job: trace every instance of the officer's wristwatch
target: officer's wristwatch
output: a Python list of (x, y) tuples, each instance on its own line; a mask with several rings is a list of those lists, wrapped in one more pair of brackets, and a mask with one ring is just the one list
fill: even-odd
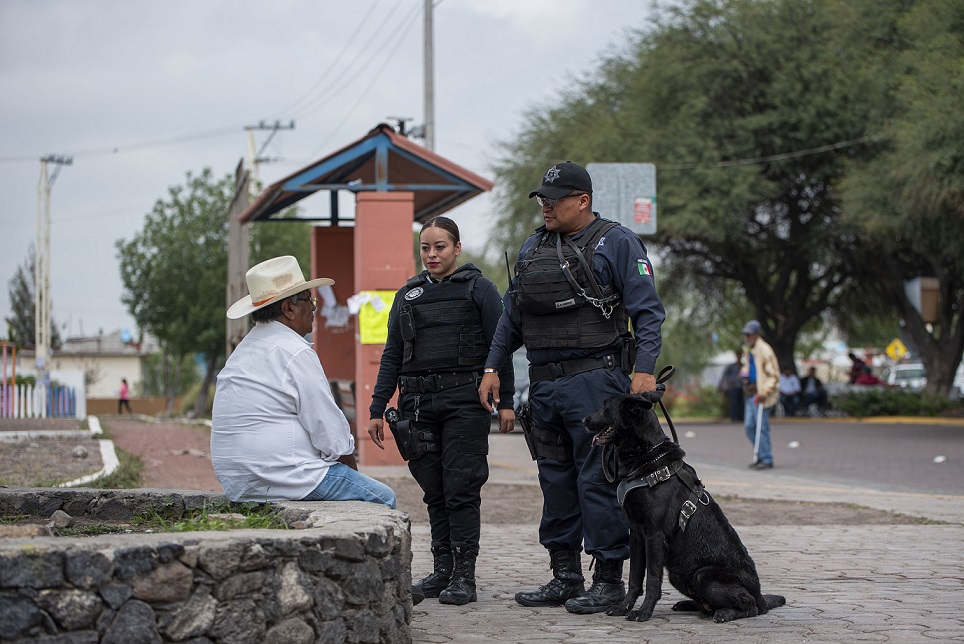
[(493, 373), (497, 373), (497, 369), (491, 368), (484, 368), (484, 373), (486, 374)]

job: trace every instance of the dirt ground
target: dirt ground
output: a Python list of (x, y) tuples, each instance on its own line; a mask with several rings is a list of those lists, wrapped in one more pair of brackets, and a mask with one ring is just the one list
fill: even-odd
[[(190, 425), (168, 422), (145, 422), (136, 419), (101, 417), (102, 426), (117, 447), (139, 457), (144, 464), (142, 487), (222, 491), (211, 466), (209, 452), (209, 430), (204, 425)], [(34, 439), (20, 442), (0, 441), (0, 484), (9, 486), (46, 485), (51, 481), (65, 481), (100, 469), (100, 456), (96, 441), (85, 440)], [(849, 504), (754, 500), (728, 497), (715, 497), (732, 523), (737, 526), (772, 525), (877, 525), (917, 523), (914, 518)], [(488, 483), (483, 487), (482, 519), (485, 524), (533, 524), (534, 534), (541, 515), (542, 500), (538, 486)], [(421, 499), (421, 491), (412, 478), (395, 478), (383, 480), (396, 491), (399, 509), (409, 514), (413, 523), (428, 523), (427, 514)], [(74, 457), (72, 451), (80, 443), (89, 451), (87, 458)]]
[(55, 483), (73, 480), (99, 471), (102, 467), (99, 443), (92, 439), (64, 439), (40, 437), (18, 441), (0, 441), (0, 485), (44, 487)]

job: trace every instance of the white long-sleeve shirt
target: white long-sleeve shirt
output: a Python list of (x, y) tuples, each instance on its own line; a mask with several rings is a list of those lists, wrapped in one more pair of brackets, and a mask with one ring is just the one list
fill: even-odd
[(327, 378), (317, 355), (310, 344), (289, 327), (275, 321), (256, 325), (244, 338), (229, 358), (218, 376), (214, 401), (211, 440), (212, 465), (226, 496), (233, 501), (258, 501), (299, 500), (315, 489), (339, 457), (353, 453), (355, 444), (347, 420), (334, 401)]

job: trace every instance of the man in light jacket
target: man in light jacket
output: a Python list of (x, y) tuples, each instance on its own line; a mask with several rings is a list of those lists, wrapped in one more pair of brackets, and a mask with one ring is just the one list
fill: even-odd
[[(769, 417), (779, 398), (779, 366), (774, 351), (762, 338), (762, 326), (757, 320), (750, 320), (742, 330), (748, 347), (746, 371), (748, 375), (746, 386), (745, 429), (748, 438), (755, 448), (754, 461), (750, 464), (751, 468), (760, 470), (773, 468), (773, 457), (770, 436)], [(758, 426), (759, 419), (759, 438), (757, 438)]]

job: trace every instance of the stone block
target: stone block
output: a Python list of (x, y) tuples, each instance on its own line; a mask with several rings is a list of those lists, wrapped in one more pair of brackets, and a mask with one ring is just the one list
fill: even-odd
[(40, 589), (62, 586), (64, 579), (63, 569), (64, 565), (64, 554), (60, 552), (45, 550), (39, 551), (22, 552), (0, 556), (0, 587), (12, 588), (21, 587), (28, 587)]
[(136, 600), (130, 600), (122, 606), (105, 632), (101, 644), (130, 644), (134, 642), (141, 644), (160, 644), (162, 640), (155, 626), (155, 614), (151, 607), (146, 603)]
[(65, 569), (67, 580), (76, 587), (85, 589), (98, 586), (112, 577), (114, 568), (112, 560), (102, 552), (82, 550), (70, 550), (67, 554), (66, 565)]

